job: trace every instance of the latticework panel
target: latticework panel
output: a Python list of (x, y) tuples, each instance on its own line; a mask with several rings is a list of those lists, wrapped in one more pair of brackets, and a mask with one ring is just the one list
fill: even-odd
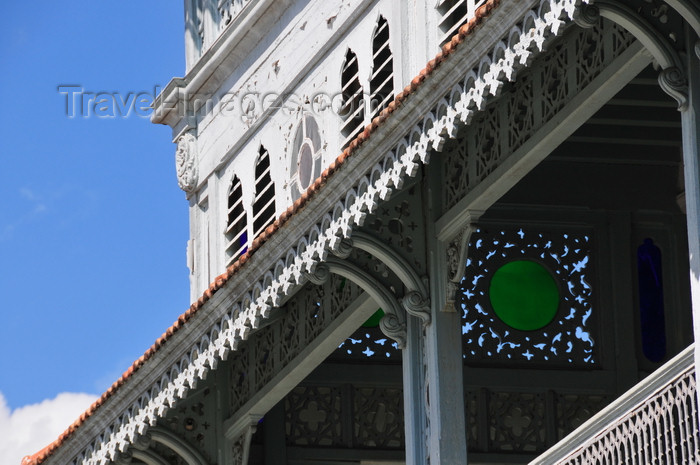
[(609, 397), (598, 394), (582, 393), (564, 393), (553, 390), (498, 390), (482, 387), (477, 389), (467, 388), (465, 394), (466, 422), (468, 449), (473, 452), (507, 454), (511, 455), (541, 453), (589, 419), (606, 406), (609, 401)]
[(252, 395), (260, 390), (319, 336), (362, 292), (358, 286), (351, 282), (344, 283), (343, 278), (332, 274), (330, 278), (323, 286), (308, 285), (296, 294), (294, 298), (288, 302), (284, 310), (280, 309), (279, 315), (274, 322), (258, 331), (234, 353), (230, 374), (231, 386), (231, 406), (234, 411), (242, 406)]
[(340, 388), (336, 387), (306, 386), (297, 386), (285, 399), (286, 425), (287, 444), (301, 446), (323, 446), (327, 447), (343, 445), (341, 414), (342, 397)]
[(556, 413), (557, 439), (561, 439), (580, 426), (610, 402), (608, 396), (598, 395), (560, 394), (556, 396)]
[(360, 449), (403, 450), (405, 443), (404, 437), (403, 396), (401, 388), (356, 386), (345, 384), (340, 386), (314, 385), (299, 385), (284, 399), (287, 446), (300, 447), (326, 447)]
[[(582, 30), (578, 29), (551, 46), (550, 51), (529, 70), (518, 76), (516, 81), (508, 86), (502, 97), (476, 116), (468, 128), (455, 141), (448, 141), (444, 151), (444, 204), (449, 209), (489, 175), (548, 122), (567, 104), (597, 77), (616, 58), (634, 41), (634, 37), (621, 28), (610, 22), (602, 22), (598, 27)], [(444, 1), (445, 5), (463, 3)]]
[(361, 327), (340, 345), (336, 351), (332, 356), (333, 359), (348, 360), (401, 363), (401, 351), (398, 347), (397, 343), (390, 339), (382, 333), (381, 329), (378, 327)]
[(369, 387), (354, 388), (354, 442), (357, 447), (365, 447), (389, 449), (404, 449), (403, 395), (401, 389)]
[(700, 435), (698, 429), (698, 415), (694, 366), (685, 373), (634, 409), (603, 429), (599, 434), (560, 463), (567, 465), (591, 464), (595, 465), (622, 464), (636, 465), (657, 464), (700, 464)]

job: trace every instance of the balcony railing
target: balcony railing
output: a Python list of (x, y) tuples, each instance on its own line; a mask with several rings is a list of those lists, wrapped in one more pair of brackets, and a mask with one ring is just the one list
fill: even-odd
[(641, 465), (654, 464), (700, 464), (700, 441), (694, 360), (694, 345), (686, 349), (589, 420), (530, 464), (600, 465), (625, 464)]

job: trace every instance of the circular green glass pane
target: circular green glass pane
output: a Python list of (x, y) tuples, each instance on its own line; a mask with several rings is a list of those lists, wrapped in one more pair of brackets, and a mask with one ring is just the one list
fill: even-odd
[(493, 275), (489, 289), (489, 296), (492, 307), (499, 318), (512, 328), (526, 331), (539, 329), (550, 323), (556, 315), (560, 297), (558, 288), (554, 279), (548, 270), (538, 263), (527, 260), (520, 260), (510, 262), (500, 267)]

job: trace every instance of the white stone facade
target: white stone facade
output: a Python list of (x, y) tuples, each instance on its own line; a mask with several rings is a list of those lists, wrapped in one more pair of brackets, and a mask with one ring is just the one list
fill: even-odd
[[(373, 67), (372, 40), (380, 15), (389, 23), (390, 47), (393, 57), (393, 88), (397, 94), (439, 50), (439, 13), (432, 1), (421, 1), (410, 4), (396, 0), (348, 2), (319, 0), (301, 4), (284, 1), (260, 1), (234, 2), (235, 15), (225, 38), (222, 27), (217, 26), (215, 0), (194, 0), (186, 2), (188, 18), (196, 11), (203, 11), (207, 40), (203, 49), (197, 41), (189, 18), (186, 39), (189, 72), (179, 98), (177, 115), (169, 114), (164, 118), (159, 117), (168, 105), (156, 109), (156, 121), (171, 124), (175, 141), (181, 140), (183, 131), (196, 136), (196, 185), (187, 190), (190, 203), (190, 240), (188, 246), (188, 263), (191, 273), (191, 298), (195, 301), (215, 277), (225, 271), (227, 262), (225, 237), (227, 196), (234, 174), (241, 179), (244, 204), (249, 211), (252, 206), (254, 193), (254, 163), (261, 146), (268, 150), (272, 164), (272, 178), (275, 184), (277, 217), (294, 201), (290, 183), (296, 155), (293, 151), (294, 137), (303, 115), (313, 116), (319, 127), (322, 144), (320, 165), (325, 169), (341, 152), (344, 138), (340, 131), (343, 121), (338, 113), (342, 98), (341, 71), (348, 48), (357, 55), (360, 83), (366, 96), (370, 97), (369, 82)], [(232, 34), (242, 37), (237, 44), (216, 46)], [(203, 77), (200, 70), (209, 62), (223, 61)], [(252, 222), (248, 221), (248, 241), (253, 239)], [(370, 122), (370, 111), (365, 111), (364, 125)], [(209, 105), (209, 110), (196, 110), (197, 105)], [(219, 59), (222, 53), (227, 53), (234, 58)]]

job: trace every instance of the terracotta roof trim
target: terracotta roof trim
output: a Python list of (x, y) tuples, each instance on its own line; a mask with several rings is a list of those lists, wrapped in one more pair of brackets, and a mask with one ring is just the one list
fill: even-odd
[[(126, 370), (118, 380), (52, 443), (36, 453), (23, 459), (21, 465), (39, 465), (55, 453), (57, 449), (123, 385), (178, 331), (220, 290), (230, 281), (256, 252), (266, 242), (299, 211), (307, 205), (311, 198), (326, 184), (328, 180), (371, 136), (405, 101), (421, 87), (425, 81), (456, 49), (469, 36), (473, 33), (501, 2), (501, 0), (489, 0), (478, 8), (474, 18), (460, 28), (458, 32), (410, 83), (395, 98), (379, 115), (375, 117), (308, 189), (279, 218), (254, 240), (248, 250), (222, 274), (218, 276), (200, 298), (189, 307), (155, 342), (149, 349)], [(529, 38), (523, 37), (521, 42), (525, 44), (516, 54), (521, 55), (521, 63), (515, 65), (526, 66), (527, 61), (524, 57), (541, 50), (544, 39), (548, 36), (558, 34), (560, 27), (564, 22), (563, 18), (572, 19), (577, 0), (541, 0), (538, 17), (541, 22), (537, 28)], [(556, 15), (550, 11), (558, 11)]]

